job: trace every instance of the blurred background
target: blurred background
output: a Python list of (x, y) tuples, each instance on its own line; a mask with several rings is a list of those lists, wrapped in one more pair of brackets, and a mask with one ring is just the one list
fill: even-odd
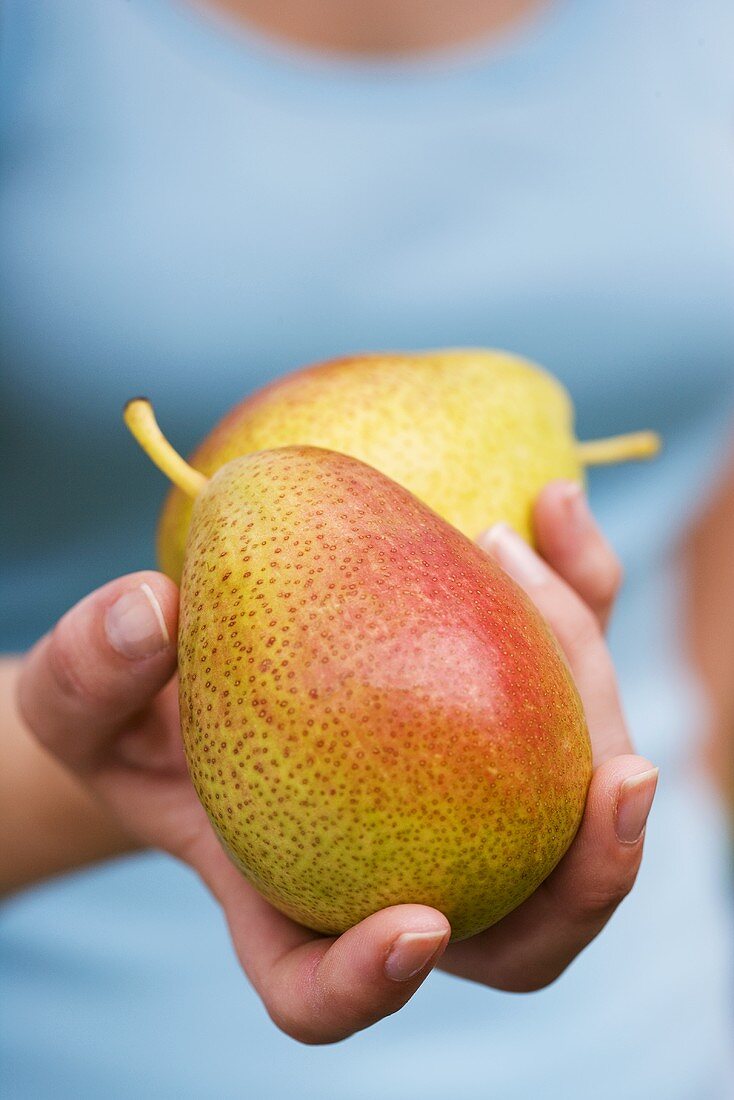
[(725, 803), (734, 727), (734, 465), (730, 449), (734, 397), (734, 12), (728, 0), (564, 0), (442, 3), (312, 0), (276, 5), (238, 0), (6, 0), (0, 9), (2, 456), (5, 507), (1, 626), (4, 651), (21, 652), (87, 591), (121, 573), (154, 565), (153, 534), (164, 488), (121, 425), (121, 405), (134, 393), (150, 394), (169, 438), (185, 453), (246, 393), (300, 364), (359, 350), (470, 345), (506, 348), (544, 364), (570, 388), (581, 440), (651, 426), (665, 437), (665, 454), (652, 465), (592, 472), (591, 505), (625, 564), (626, 583), (609, 636), (637, 749), (660, 765), (661, 779), (639, 883), (609, 927), (552, 988), (526, 997), (502, 994), (437, 974), (401, 1014), (332, 1049), (304, 1049), (274, 1029), (235, 963), (220, 913), (191, 872), (161, 854), (130, 856), (36, 886), (6, 901), (0, 916), (0, 1065), (7, 1097), (429, 1098), (631, 1097), (690, 1100), (731, 1096), (731, 914)]

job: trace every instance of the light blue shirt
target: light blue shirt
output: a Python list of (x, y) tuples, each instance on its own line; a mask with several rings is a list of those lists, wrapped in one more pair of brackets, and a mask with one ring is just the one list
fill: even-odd
[(156, 853), (129, 858), (39, 887), (7, 903), (0, 921), (0, 1090), (9, 1098), (396, 1100), (619, 1100), (707, 1100), (731, 1095), (730, 931), (722, 821), (692, 761), (707, 718), (703, 698), (682, 654), (673, 551), (722, 458), (734, 400), (734, 11), (728, 0), (560, 0), (499, 42), (412, 61), (372, 63), (287, 51), (177, 0), (4, 0), (1, 28), (3, 449), (6, 532), (1, 627), (6, 648), (28, 645), (76, 599), (116, 574), (153, 564), (153, 529), (164, 488), (120, 425), (121, 404), (133, 393), (150, 393), (169, 437), (185, 452), (243, 394), (301, 363), (360, 349), (473, 344), (504, 347), (539, 360), (566, 382), (576, 402), (581, 439), (650, 426), (665, 435), (666, 451), (657, 463), (593, 472), (591, 502), (624, 560), (628, 579), (610, 636), (636, 746), (662, 768), (639, 884), (609, 926), (551, 989), (515, 997), (436, 974), (401, 1014), (334, 1048), (302, 1048), (275, 1030), (238, 968), (218, 909), (189, 870)]

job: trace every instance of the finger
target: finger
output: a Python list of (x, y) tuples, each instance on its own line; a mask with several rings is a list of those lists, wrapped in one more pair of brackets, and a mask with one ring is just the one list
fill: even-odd
[(631, 752), (631, 744), (622, 714), (614, 670), (598, 621), (588, 606), (521, 537), (505, 524), (497, 524), (479, 539), (479, 543), (528, 594), (553, 631), (567, 659), (583, 704), (591, 737), (595, 765), (616, 755)]
[(400, 1009), (418, 989), (442, 954), (450, 936), (450, 924), (440, 912), (422, 905), (399, 905), (379, 911), (338, 937), (323, 937), (299, 925), (272, 907), (229, 861), (211, 833), (202, 839), (198, 852), (188, 852), (186, 857), (199, 871), (224, 908), (234, 944), (240, 960), (274, 1022), (291, 1037), (310, 1045), (336, 1042)]
[(622, 569), (619, 560), (594, 519), (581, 486), (574, 482), (557, 480), (547, 485), (539, 496), (534, 512), (535, 533), (539, 551), (549, 564), (577, 593), (596, 615), (602, 626), (606, 625), (622, 581)]
[(554, 980), (598, 933), (633, 886), (640, 865), (645, 827), (657, 786), (657, 770), (643, 757), (628, 755), (611, 759), (597, 769), (591, 784), (581, 826), (573, 844), (559, 866), (528, 901), (493, 928), (473, 939), (450, 947), (441, 966), (453, 972), (506, 990), (525, 991), (539, 989)]
[(444, 950), (450, 935), (449, 923), (439, 912), (426, 907), (404, 904), (374, 914), (336, 939), (311, 941), (288, 952), (274, 965), (265, 982), (262, 994), (270, 1015), (280, 1027), (293, 1037), (307, 1043), (328, 1043), (340, 1040), (399, 1010), (414, 994)]
[(178, 590), (164, 575), (148, 571), (116, 579), (85, 598), (65, 615), (50, 634), (44, 637), (26, 658), (19, 682), (19, 703), (25, 719), (40, 741), (56, 756), (80, 771), (99, 763), (112, 736), (149, 702), (170, 678), (175, 669)]

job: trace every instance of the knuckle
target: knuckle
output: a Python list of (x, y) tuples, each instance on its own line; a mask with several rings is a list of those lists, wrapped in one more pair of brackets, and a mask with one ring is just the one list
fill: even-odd
[(276, 973), (270, 973), (266, 989), (262, 993), (267, 1013), (277, 1028), (290, 1038), (304, 1045), (321, 1045), (333, 1041), (330, 1037), (324, 1034), (324, 1013), (318, 1010), (321, 1006), (317, 1003), (317, 990), (312, 983), (306, 982), (301, 988), (301, 996), (294, 997), (295, 990), (292, 981), (288, 981), (288, 993), (283, 986), (283, 976)]
[(102, 677), (95, 673), (95, 669), (89, 653), (81, 654), (74, 638), (62, 620), (54, 629), (50, 635), (46, 652), (46, 660), (53, 684), (61, 702), (90, 709), (97, 709), (108, 704), (111, 700)]
[(18, 713), (24, 724), (33, 736), (43, 745), (47, 745), (47, 739), (41, 721), (39, 723), (35, 699), (34, 681), (31, 658), (26, 657), (15, 687), (15, 697)]
[(635, 864), (625, 869), (612, 881), (601, 883), (594, 887), (587, 889), (578, 902), (578, 911), (582, 923), (587, 924), (605, 923), (624, 899), (628, 896), (634, 885), (639, 864)]
[(299, 1042), (307, 1042), (304, 1030), (298, 1021), (291, 1019), (274, 1007), (268, 1007), (268, 1015), (277, 1028), (287, 1036)]
[(289, 1012), (283, 1010), (275, 1004), (265, 1005), (270, 1018), (277, 1028), (290, 1038), (304, 1045), (313, 1046), (326, 1045), (345, 1037), (348, 1033), (336, 1035), (325, 1034), (323, 1028), (309, 1023), (305, 1020)]
[(522, 994), (538, 992), (551, 986), (560, 976), (567, 964), (549, 967), (544, 973), (537, 972), (527, 977), (519, 974), (504, 981), (497, 983), (495, 987), (505, 992)]
[(566, 631), (569, 649), (575, 654), (584, 652), (599, 642), (601, 635), (599, 623), (591, 608), (579, 599), (575, 601), (572, 609), (567, 616), (567, 622)]
[(596, 595), (599, 602), (605, 606), (614, 602), (623, 582), (623, 568), (615, 555), (611, 553), (603, 568), (599, 572), (596, 584)]

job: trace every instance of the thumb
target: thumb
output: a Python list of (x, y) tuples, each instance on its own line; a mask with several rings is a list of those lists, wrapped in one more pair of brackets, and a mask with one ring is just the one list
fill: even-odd
[(112, 737), (159, 692), (175, 671), (178, 591), (174, 583), (161, 574), (147, 570), (116, 579), (92, 593), (63, 616), (54, 629), (39, 642), (26, 657), (19, 681), (18, 700), (23, 717), (40, 742), (54, 755), (79, 772), (92, 768), (102, 759)]
[(438, 911), (425, 906), (405, 904), (391, 907), (373, 914), (337, 938), (314, 938), (285, 952), (273, 963), (265, 950), (255, 962), (252, 958), (252, 944), (247, 944), (241, 957), (274, 1022), (291, 1037), (308, 1044), (334, 1043), (401, 1009), (426, 978), (446, 948), (451, 931), (447, 919)]

